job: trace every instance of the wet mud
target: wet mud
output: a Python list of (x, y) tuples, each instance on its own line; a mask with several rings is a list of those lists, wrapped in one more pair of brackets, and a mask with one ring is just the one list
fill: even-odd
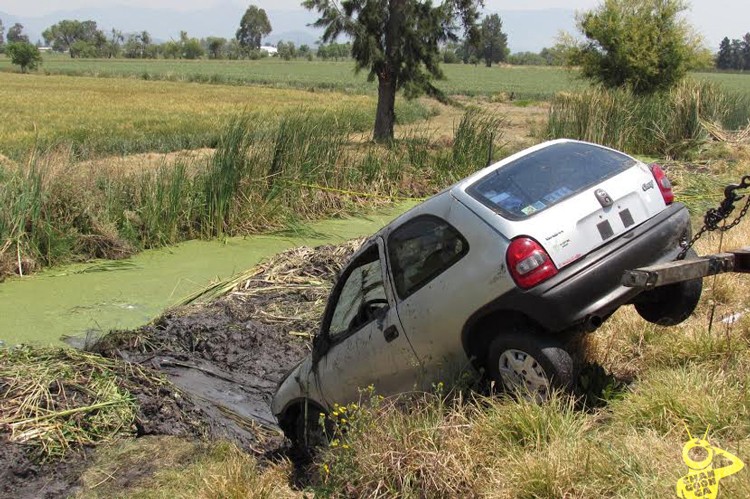
[[(340, 245), (293, 249), (278, 255), (250, 271), (237, 282), (234, 290), (208, 303), (191, 305), (168, 312), (152, 324), (130, 331), (115, 331), (86, 345), (86, 349), (105, 357), (118, 358), (164, 377), (167, 381), (155, 384), (152, 379), (127, 379), (127, 390), (138, 400), (138, 414), (134, 424), (136, 437), (150, 435), (171, 435), (197, 439), (229, 439), (245, 450), (259, 457), (279, 455), (287, 445), (271, 414), (269, 405), (277, 384), (286, 372), (309, 352), (311, 338), (318, 329), (327, 296), (339, 271), (362, 242), (358, 240)], [(60, 461), (40, 464), (28, 447), (9, 442), (0, 430), (0, 466), (0, 497), (62, 497), (75, 493), (91, 450), (81, 449)]]

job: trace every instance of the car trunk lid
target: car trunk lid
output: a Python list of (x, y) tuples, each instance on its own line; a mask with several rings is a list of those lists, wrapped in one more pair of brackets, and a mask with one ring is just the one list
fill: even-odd
[(507, 162), (475, 179), (465, 189), (466, 193), (483, 207), (486, 214), (494, 219), (495, 224), (508, 239), (525, 236), (535, 239), (545, 250), (558, 269), (562, 268), (628, 231), (663, 210), (666, 205), (649, 167), (629, 156), (597, 145), (574, 141), (559, 141)]

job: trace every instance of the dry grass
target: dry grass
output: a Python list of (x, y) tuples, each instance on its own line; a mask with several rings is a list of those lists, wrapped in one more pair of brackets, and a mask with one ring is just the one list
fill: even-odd
[[(226, 444), (204, 448), (182, 442), (162, 443), (129, 451), (127, 444), (109, 462), (84, 477), (85, 496), (186, 497), (282, 497), (309, 494), (346, 497), (531, 497), (536, 498), (673, 497), (676, 480), (687, 471), (680, 454), (689, 432), (697, 436), (707, 431), (710, 442), (750, 463), (750, 301), (747, 275), (724, 275), (704, 280), (704, 295), (695, 314), (679, 327), (664, 328), (644, 323), (630, 306), (621, 309), (587, 340), (586, 357), (627, 385), (604, 395), (602, 408), (584, 410), (568, 397), (559, 394), (541, 406), (504, 397), (445, 396), (441, 390), (404, 399), (382, 399), (367, 394), (360, 404), (334, 416), (346, 428), (318, 458), (318, 478), (302, 493), (290, 489), (294, 473), (289, 461), (260, 468), (255, 459)], [(301, 272), (311, 255), (305, 250), (300, 250), (270, 261), (215, 293), (232, 289), (240, 296), (269, 298), (267, 313), (272, 320), (309, 322), (323, 303), (328, 280), (340, 264), (324, 266), (321, 275)], [(700, 184), (696, 178), (708, 178), (716, 172), (735, 180), (750, 171), (748, 148), (733, 147), (730, 153), (697, 166), (671, 166), (670, 174), (677, 173), (683, 187), (693, 187), (691, 205), (703, 200), (712, 207), (721, 197), (709, 183)], [(750, 223), (747, 219), (726, 235), (708, 234), (696, 244), (699, 255), (750, 244)], [(111, 488), (118, 465), (143, 461), (146, 455), (165, 464), (130, 488)], [(315, 296), (316, 309), (284, 308), (273, 298), (280, 287)], [(723, 497), (750, 497), (750, 473), (747, 469), (721, 482)], [(743, 314), (738, 320), (721, 322), (737, 313)], [(0, 389), (8, 384), (0, 375)]]
[(132, 379), (149, 376), (139, 368), (127, 365), (95, 355), (66, 349), (33, 350), (29, 349), (0, 350), (0, 428), (7, 432), (10, 441), (34, 447), (41, 458), (62, 457), (70, 450), (109, 441), (134, 432), (135, 400), (121, 385), (125, 374)]
[(289, 463), (274, 464), (261, 469), (254, 457), (244, 453), (229, 443), (204, 444), (171, 437), (147, 437), (99, 449), (92, 465), (88, 467), (81, 478), (82, 488), (75, 497), (84, 498), (108, 498), (112, 497), (213, 499), (218, 498), (246, 498), (250, 499), (299, 497), (287, 483), (287, 475), (292, 471)]
[[(542, 406), (504, 396), (487, 397), (458, 391), (446, 395), (440, 383), (432, 393), (384, 399), (368, 391), (359, 403), (339, 408), (331, 415), (340, 429), (315, 462), (314, 479), (301, 491), (291, 488), (296, 473), (289, 461), (261, 464), (229, 444), (205, 445), (174, 440), (125, 442), (97, 453), (97, 461), (84, 475), (82, 497), (108, 497), (112, 494), (133, 497), (298, 497), (309, 494), (337, 497), (530, 497), (534, 498), (671, 497), (677, 480), (688, 471), (681, 457), (682, 445), (691, 437), (708, 431), (709, 442), (749, 462), (750, 452), (750, 320), (746, 319), (708, 331), (708, 320), (718, 284), (708, 287), (695, 315), (675, 329), (645, 324), (629, 306), (622, 309), (588, 340), (586, 356), (629, 384), (605, 395), (601, 408), (583, 410), (575, 399), (558, 393)], [(306, 249), (295, 250), (269, 261), (227, 286), (240, 297), (269, 299), (271, 307), (280, 288), (322, 297), (333, 273), (360, 242), (315, 256)], [(723, 276), (734, 291), (722, 297), (722, 307), (748, 307), (748, 296), (736, 290), (745, 288), (747, 276)], [(750, 474), (746, 470), (721, 482), (724, 497), (746, 497), (750, 487)], [(750, 223), (745, 222), (725, 236), (726, 247), (747, 241)], [(305, 319), (306, 311), (291, 307), (274, 311), (285, 322)], [(700, 242), (699, 253), (715, 252), (717, 240), (711, 236)], [(141, 474), (129, 481), (127, 470), (141, 466)]]
[(151, 151), (165, 151), (202, 147), (215, 143), (223, 123), (243, 110), (272, 117), (306, 109), (313, 111), (334, 111), (349, 108), (371, 109), (375, 102), (370, 96), (340, 95), (332, 100), (330, 94), (318, 94), (298, 90), (191, 84), (159, 81), (151, 82), (129, 79), (107, 79), (57, 76), (39, 77), (1, 72), (0, 77), (0, 99), (15, 112), (5, 114), (0, 132), (0, 142), (6, 155), (20, 157), (26, 154), (35, 143), (44, 146), (73, 144), (78, 155), (124, 154)]

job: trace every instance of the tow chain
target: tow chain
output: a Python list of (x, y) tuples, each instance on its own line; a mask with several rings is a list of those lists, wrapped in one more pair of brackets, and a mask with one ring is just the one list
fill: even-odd
[(724, 190), (725, 198), (721, 203), (718, 208), (712, 208), (707, 211), (704, 217), (704, 224), (678, 255), (675, 260), (683, 260), (689, 250), (695, 243), (699, 239), (707, 232), (714, 231), (725, 232), (736, 226), (747, 213), (750, 208), (750, 196), (748, 196), (746, 201), (739, 214), (731, 223), (719, 226), (719, 224), (727, 219), (735, 208), (735, 203), (746, 197), (735, 192), (750, 187), (750, 175), (743, 176), (739, 184), (730, 184)]

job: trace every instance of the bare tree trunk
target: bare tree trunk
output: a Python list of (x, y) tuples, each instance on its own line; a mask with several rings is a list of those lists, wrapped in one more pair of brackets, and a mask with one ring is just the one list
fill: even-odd
[(394, 136), (395, 111), (396, 81), (395, 75), (379, 75), (378, 98), (373, 138), (377, 142), (389, 142), (393, 140)]

